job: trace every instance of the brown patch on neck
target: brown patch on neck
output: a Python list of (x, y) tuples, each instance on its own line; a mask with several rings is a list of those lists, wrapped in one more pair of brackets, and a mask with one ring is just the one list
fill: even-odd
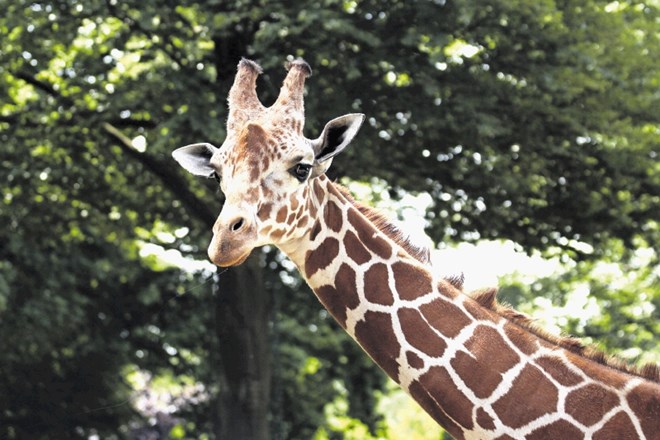
[(496, 329), (484, 326), (480, 326), (475, 329), (471, 338), (466, 341), (465, 346), (466, 351), (459, 351), (451, 361), (451, 365), (469, 388), (480, 398), (485, 398), (491, 395), (502, 380), (502, 375), (519, 362), (520, 357), (505, 341)]
[(314, 290), (320, 301), (343, 328), (346, 329), (346, 322), (348, 310), (356, 308), (360, 302), (356, 287), (356, 276), (355, 272), (351, 267), (344, 263), (342, 264), (337, 272), (334, 285), (324, 285)]
[(332, 237), (328, 237), (315, 249), (307, 252), (305, 259), (305, 274), (307, 278), (311, 278), (317, 271), (323, 269), (332, 263), (339, 253), (339, 244), (338, 240)]
[(392, 318), (389, 314), (379, 312), (369, 311), (365, 313), (364, 319), (357, 323), (355, 329), (355, 337), (362, 347), (369, 355), (392, 379), (397, 380), (399, 373), (399, 364), (397, 360), (401, 347), (395, 334), (393, 328)]
[[(615, 440), (627, 438), (630, 438), (630, 433), (635, 431), (635, 427), (631, 421), (630, 418), (625, 412), (621, 411), (611, 418), (601, 429), (596, 432), (592, 438), (595, 440)], [(653, 433), (657, 435), (657, 432)]]
[(432, 278), (428, 272), (417, 266), (403, 262), (395, 262), (392, 266), (392, 271), (396, 290), (400, 299), (405, 300), (411, 300), (429, 293), (433, 290)]
[[(492, 407), (504, 425), (513, 428), (519, 428), (546, 414), (556, 412), (559, 393), (555, 385), (545, 376), (541, 370), (531, 364), (527, 364), (513, 381), (512, 385), (508, 392), (494, 403)], [(522, 399), (525, 399), (525, 410), (521, 412), (519, 408)]]
[(473, 404), (462, 391), (458, 388), (445, 367), (439, 366), (433, 366), (417, 380), (412, 382), (409, 388), (411, 394), (429, 414), (455, 438), (464, 438), (463, 428), (472, 429), (473, 425), (472, 415)]
[(493, 312), (525, 331), (552, 345), (560, 347), (581, 357), (621, 372), (640, 377), (655, 382), (660, 382), (660, 366), (653, 364), (648, 364), (639, 368), (628, 364), (619, 358), (607, 355), (591, 346), (585, 346), (579, 339), (570, 337), (553, 335), (536, 325), (530, 317), (510, 307), (498, 303), (496, 299), (497, 288), (489, 288), (473, 292), (468, 295), (484, 308)]
[(394, 225), (383, 215), (372, 208), (364, 205), (356, 201), (351, 195), (348, 190), (340, 185), (328, 181), (329, 190), (339, 197), (342, 197), (358, 209), (358, 211), (368, 219), (370, 223), (407, 252), (411, 256), (424, 264), (430, 263), (430, 250), (425, 247), (419, 247), (413, 244), (407, 239), (399, 228)]

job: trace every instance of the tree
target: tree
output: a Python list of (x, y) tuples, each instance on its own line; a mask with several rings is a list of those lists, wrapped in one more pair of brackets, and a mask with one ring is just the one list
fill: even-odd
[(505, 281), (505, 286), (500, 293), (503, 300), (539, 319), (546, 328), (554, 328), (583, 338), (586, 343), (596, 344), (598, 348), (639, 364), (660, 362), (660, 354), (655, 336), (659, 332), (658, 310), (660, 295), (656, 261), (658, 257), (655, 251), (640, 243), (629, 259), (625, 254), (632, 252), (625, 248), (621, 240), (612, 240), (605, 250), (603, 259), (582, 261), (571, 264), (560, 273), (544, 277), (529, 283), (515, 276)]
[[(312, 138), (328, 119), (348, 111), (363, 111), (370, 118), (355, 144), (333, 167), (332, 174), (365, 181), (374, 176), (386, 179), (394, 196), (403, 191), (428, 191), (434, 198), (428, 231), (436, 242), (508, 237), (526, 248), (587, 260), (606, 256), (612, 240), (621, 240), (623, 259), (642, 242), (657, 250), (660, 184), (657, 163), (659, 73), (653, 64), (659, 52), (656, 7), (634, 2), (431, 1), (233, 2), (98, 1), (30, 3), (22, 0), (2, 3), (0, 65), (0, 115), (2, 210), (0, 292), (0, 340), (3, 347), (0, 425), (6, 438), (128, 435), (139, 418), (128, 403), (127, 368), (191, 377), (206, 386), (197, 406), (184, 408), (186, 433), (221, 433), (230, 426), (260, 426), (260, 436), (305, 438), (323, 423), (322, 406), (340, 393), (329, 385), (336, 381), (349, 391), (350, 413), (376, 427), (377, 417), (368, 403), (384, 380), (335, 328), (277, 255), (269, 251), (215, 278), (232, 285), (213, 293), (213, 274), (190, 274), (166, 265), (148, 252), (153, 244), (201, 260), (221, 199), (210, 182), (194, 181), (180, 172), (168, 157), (173, 148), (195, 141), (223, 142), (226, 98), (238, 58), (256, 58), (266, 71), (258, 85), (263, 102), (273, 101), (281, 82), (283, 58), (303, 56), (315, 70), (308, 86), (306, 133)], [(252, 381), (263, 387), (244, 402), (250, 416), (232, 418), (230, 397)], [(244, 320), (224, 320), (231, 309), (237, 318), (257, 302), (264, 307)], [(263, 420), (264, 410), (272, 415), (268, 429), (249, 420)], [(260, 360), (261, 370), (231, 347)], [(268, 408), (269, 382), (273, 384), (273, 404)]]

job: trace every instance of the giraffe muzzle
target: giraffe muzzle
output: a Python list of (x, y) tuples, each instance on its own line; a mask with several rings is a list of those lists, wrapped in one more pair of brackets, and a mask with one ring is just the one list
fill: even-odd
[(254, 249), (257, 237), (255, 221), (247, 216), (238, 214), (226, 215), (223, 210), (216, 222), (213, 228), (214, 235), (208, 248), (208, 255), (211, 261), (218, 266), (223, 267), (235, 266), (243, 263)]

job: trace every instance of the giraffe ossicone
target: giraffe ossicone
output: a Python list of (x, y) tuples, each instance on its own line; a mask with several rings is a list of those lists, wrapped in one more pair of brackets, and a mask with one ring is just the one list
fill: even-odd
[(316, 139), (304, 137), (304, 84), (312, 69), (303, 60), (292, 61), (278, 97), (272, 107), (263, 106), (256, 95), (256, 79), (262, 70), (254, 61), (241, 60), (228, 100), (227, 138), (219, 148), (205, 142), (176, 149), (172, 156), (187, 170), (199, 176), (218, 176), (226, 200), (215, 224), (208, 252), (211, 260), (220, 267), (241, 264), (256, 247), (268, 244), (276, 245), (294, 262), (323, 305), (370, 357), (438, 422), (456, 438), (483, 439), (660, 439), (660, 388), (658, 366), (650, 365), (639, 371), (606, 358), (572, 339), (553, 337), (534, 327), (524, 315), (496, 304), (494, 288), (469, 295), (462, 291), (462, 278), (436, 279), (428, 264), (428, 251), (411, 245), (383, 217), (356, 202), (347, 192), (324, 175), (332, 160), (354, 139), (365, 117), (361, 114), (348, 114), (329, 121)]

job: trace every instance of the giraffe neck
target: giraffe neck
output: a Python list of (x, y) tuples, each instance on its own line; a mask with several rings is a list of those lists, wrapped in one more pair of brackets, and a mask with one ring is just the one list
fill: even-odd
[(494, 295), (494, 291), (481, 292), (477, 300), (461, 292), (448, 282), (434, 278), (429, 268), (393, 239), (382, 226), (373, 225), (347, 195), (323, 176), (315, 180), (308, 208), (316, 212), (316, 222), (308, 235), (285, 249), (321, 302), (339, 323), (386, 373), (399, 384), (440, 424), (456, 438), (578, 438), (610, 433), (616, 438), (653, 438), (660, 430), (660, 387), (657, 383), (613, 369), (553, 344), (485, 305)]

